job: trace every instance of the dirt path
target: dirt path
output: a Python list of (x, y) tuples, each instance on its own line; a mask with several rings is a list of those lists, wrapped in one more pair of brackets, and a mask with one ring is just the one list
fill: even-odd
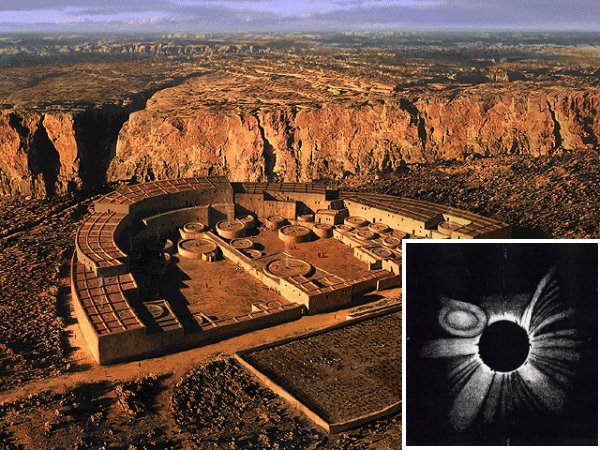
[[(78, 383), (89, 383), (103, 381), (113, 382), (151, 373), (160, 374), (173, 373), (172, 383), (176, 383), (179, 378), (192, 367), (220, 354), (232, 354), (238, 351), (271, 342), (280, 339), (298, 336), (345, 321), (348, 314), (361, 308), (355, 307), (312, 316), (303, 316), (298, 320), (251, 332), (208, 345), (154, 358), (105, 366), (98, 365), (89, 354), (82, 334), (77, 323), (68, 327), (66, 331), (71, 333), (70, 344), (75, 350), (72, 356), (72, 362), (84, 370), (52, 378), (34, 381), (0, 393), (0, 402), (10, 401), (46, 390), (61, 391)], [(392, 289), (385, 293), (387, 297), (399, 297), (401, 289)]]

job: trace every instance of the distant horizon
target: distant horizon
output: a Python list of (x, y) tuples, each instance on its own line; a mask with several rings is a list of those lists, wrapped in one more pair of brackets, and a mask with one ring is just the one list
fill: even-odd
[(425, 34), (487, 34), (508, 34), (513, 33), (532, 34), (583, 34), (600, 35), (600, 30), (591, 29), (527, 28), (423, 28), (383, 28), (379, 29), (367, 28), (311, 29), (277, 30), (243, 29), (208, 29), (204, 30), (182, 29), (147, 30), (131, 29), (104, 29), (100, 30), (90, 29), (59, 29), (55, 28), (17, 29), (3, 29), (0, 24), (0, 35), (58, 35), (62, 34), (86, 36), (91, 35), (139, 35), (190, 34), (220, 34), (227, 35), (250, 34), (258, 35), (327, 34), (363, 33), (367, 34), (390, 33), (400, 34), (404, 33)]
[(597, 32), (600, 21), (600, 2), (594, 0), (330, 0), (130, 0), (126, 3), (116, 0), (3, 0), (0, 6), (0, 33), (58, 32), (77, 33), (221, 33), (352, 32), (376, 31), (381, 32), (455, 31), (492, 32), (506, 31), (521, 32)]

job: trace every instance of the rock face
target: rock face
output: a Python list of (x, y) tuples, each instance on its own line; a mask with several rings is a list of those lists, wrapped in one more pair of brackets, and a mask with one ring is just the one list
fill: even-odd
[[(200, 77), (157, 92), (142, 110), (131, 112), (114, 107), (65, 112), (43, 112), (21, 113), (11, 109), (0, 113), (0, 189), (2, 193), (41, 196), (99, 185), (106, 181), (145, 180), (221, 173), (233, 180), (278, 180), (301, 181), (339, 177), (345, 174), (391, 172), (405, 164), (467, 157), (471, 155), (491, 156), (509, 154), (544, 155), (557, 148), (574, 149), (597, 149), (600, 137), (600, 91), (594, 88), (577, 90), (562, 88), (523, 88), (516, 90), (469, 90), (415, 94), (366, 95), (356, 98), (330, 96), (309, 102), (298, 102), (298, 92), (293, 98), (281, 100), (281, 92), (265, 94), (253, 104), (238, 92), (225, 100), (205, 94), (208, 85)], [(228, 84), (223, 84), (219, 96), (228, 89)]]
[(467, 95), (452, 98), (442, 95), (431, 95), (413, 99), (395, 98), (360, 105), (334, 103), (299, 109), (292, 105), (261, 108), (255, 111), (242, 111), (238, 109), (200, 107), (175, 116), (163, 113), (161, 100), (144, 110), (133, 113), (120, 132), (115, 157), (108, 170), (108, 179), (112, 181), (133, 179), (140, 180), (211, 174), (224, 174), (235, 180), (280, 179), (294, 181), (334, 178), (347, 174), (395, 171), (401, 164), (460, 158), (470, 155), (490, 156), (508, 154), (544, 155), (557, 148), (574, 149), (597, 148), (600, 135), (600, 93), (577, 91), (536, 91), (516, 94), (504, 93), (485, 96)]
[(104, 182), (107, 167), (113, 155), (118, 132), (127, 116), (123, 111), (104, 108), (100, 109), (69, 112), (31, 112), (25, 113), (12, 110), (0, 112), (0, 193), (42, 197), (53, 194), (60, 194), (75, 190), (94, 186)]

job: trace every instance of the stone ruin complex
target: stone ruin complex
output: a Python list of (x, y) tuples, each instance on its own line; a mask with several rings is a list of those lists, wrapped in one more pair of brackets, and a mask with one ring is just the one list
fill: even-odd
[(77, 233), (71, 271), (71, 283), (75, 313), (90, 351), (98, 363), (104, 364), (161, 354), (216, 341), (233, 335), (349, 305), (362, 294), (401, 285), (401, 240), (409, 238), (510, 238), (510, 225), (472, 213), (432, 203), (387, 195), (333, 190), (321, 184), (229, 182), (225, 177), (199, 177), (151, 182), (123, 187), (98, 199)]

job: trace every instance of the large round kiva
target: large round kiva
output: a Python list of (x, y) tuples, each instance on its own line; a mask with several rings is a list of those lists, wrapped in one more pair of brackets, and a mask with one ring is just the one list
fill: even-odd
[(234, 248), (238, 250), (245, 250), (253, 248), (254, 244), (254, 243), (251, 239), (243, 238), (237, 238), (230, 241), (230, 245)]
[(203, 233), (205, 229), (205, 224), (198, 222), (188, 222), (184, 226), (180, 228), (180, 234), (183, 239), (199, 239), (203, 237)]
[(300, 259), (289, 257), (285, 257), (273, 260), (267, 264), (264, 270), (269, 274), (281, 278), (297, 276), (307, 276), (313, 269), (312, 265)]
[(219, 250), (219, 248), (214, 242), (207, 239), (189, 239), (185, 240), (180, 240), (178, 244), (178, 251), (179, 255), (185, 258), (197, 260), (214, 260)]
[(333, 234), (333, 228), (331, 225), (322, 223), (318, 223), (313, 226), (313, 231), (318, 237), (323, 238), (327, 238), (332, 236)]
[(226, 239), (233, 239), (245, 237), (247, 228), (245, 223), (240, 220), (222, 220), (216, 224), (216, 230), (218, 235)]
[(278, 236), (281, 241), (292, 244), (305, 242), (309, 241), (311, 236), (311, 232), (308, 228), (298, 225), (288, 225), (278, 229)]
[(488, 317), (482, 309), (473, 304), (450, 299), (442, 299), (444, 305), (439, 314), (438, 318), (439, 322), (443, 329), (454, 336), (465, 337), (473, 337), (481, 334), (488, 322)]
[(364, 218), (359, 216), (350, 216), (344, 219), (344, 224), (349, 226), (353, 228), (357, 228), (362, 227), (368, 225), (368, 221)]

